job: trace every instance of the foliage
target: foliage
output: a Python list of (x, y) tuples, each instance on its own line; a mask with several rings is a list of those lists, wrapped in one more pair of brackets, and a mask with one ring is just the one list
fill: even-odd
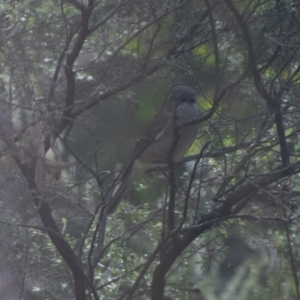
[[(113, 0), (63, 0), (42, 1), (25, 0), (1, 2), (0, 27), (0, 135), (1, 194), (0, 299), (150, 299), (154, 300), (167, 299), (300, 299), (299, 272), (298, 204), (299, 190), (300, 67), (299, 60), (300, 4), (294, 0), (231, 0), (217, 1)], [(105, 203), (109, 201), (117, 173), (126, 162), (137, 140), (142, 134), (174, 84), (185, 84), (196, 89), (201, 114), (195, 122), (199, 123), (199, 135), (185, 157), (161, 169), (152, 169), (133, 185), (113, 216), (104, 215)]]

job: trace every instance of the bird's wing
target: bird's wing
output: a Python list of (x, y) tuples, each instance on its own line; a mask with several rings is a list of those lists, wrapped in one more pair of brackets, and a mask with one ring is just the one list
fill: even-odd
[[(134, 181), (138, 179), (146, 170), (148, 168), (146, 165), (140, 164), (137, 161), (141, 154), (159, 137), (161, 132), (163, 132), (170, 123), (170, 117), (165, 110), (161, 110), (152, 121), (149, 125), (146, 131), (146, 135), (141, 139), (137, 143), (130, 158), (127, 163), (123, 168), (117, 179), (118, 184), (115, 189), (113, 196), (111, 200), (106, 208), (106, 214), (108, 215), (113, 213), (127, 191)], [(136, 163), (135, 167), (133, 165)]]
[(139, 140), (135, 147), (133, 151), (132, 157), (136, 158), (137, 157), (154, 141), (159, 137), (161, 132), (163, 132), (165, 128), (169, 125), (170, 121), (170, 117), (163, 111), (162, 112), (156, 115), (156, 116), (149, 125), (146, 131), (146, 135)]
[(159, 112), (154, 118), (149, 125), (145, 132), (145, 136), (142, 137), (137, 143), (128, 162), (124, 167), (121, 173), (121, 179), (127, 176), (130, 171), (135, 160), (139, 158), (142, 153), (159, 137), (161, 133), (165, 130), (172, 120), (171, 114), (170, 111), (163, 108)]

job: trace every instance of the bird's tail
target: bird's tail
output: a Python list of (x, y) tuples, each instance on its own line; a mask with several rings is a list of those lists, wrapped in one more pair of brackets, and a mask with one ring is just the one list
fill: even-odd
[(108, 203), (105, 209), (105, 214), (108, 215), (113, 214), (119, 204), (123, 198), (125, 194), (136, 180), (140, 178), (149, 167), (149, 165), (140, 164), (140, 163), (136, 161), (131, 168), (130, 172), (128, 172), (129, 174), (121, 180), (120, 184), (117, 185), (114, 190), (112, 198)]
[(112, 199), (111, 199), (106, 207), (105, 212), (106, 215), (109, 215), (114, 213), (117, 207), (123, 198), (123, 197), (130, 187), (132, 185), (127, 181), (119, 183), (115, 189), (117, 191), (113, 193)]

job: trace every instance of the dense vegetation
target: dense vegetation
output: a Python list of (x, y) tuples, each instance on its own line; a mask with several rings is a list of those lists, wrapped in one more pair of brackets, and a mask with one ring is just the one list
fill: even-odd
[[(155, 300), (174, 299), (240, 299), (300, 299), (299, 281), (300, 267), (298, 212), (300, 159), (299, 151), (300, 109), (300, 3), (296, 0), (180, 0), (176, 1), (158, 0), (50, 0), (46, 1), (25, 0), (0, 2), (0, 155), (0, 208), (0, 299), (61, 299), (150, 299)], [(107, 217), (103, 212), (118, 170), (125, 164), (136, 142), (174, 84), (184, 84), (194, 88), (198, 95), (197, 101), (202, 113), (197, 120), (199, 127), (198, 137), (184, 158), (164, 168), (151, 170), (135, 183), (115, 213)]]

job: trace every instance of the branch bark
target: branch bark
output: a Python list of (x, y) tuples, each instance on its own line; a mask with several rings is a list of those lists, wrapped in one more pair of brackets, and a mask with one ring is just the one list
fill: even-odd
[[(282, 178), (298, 173), (300, 170), (300, 160), (294, 164), (288, 167), (272, 173), (264, 174), (260, 174), (258, 179), (246, 183), (240, 187), (222, 203), (217, 203), (206, 213), (202, 216), (197, 225), (183, 229), (178, 235), (176, 239), (172, 239), (171, 244), (162, 256), (160, 262), (156, 267), (153, 276), (151, 291), (151, 300), (163, 300), (164, 298), (165, 276), (173, 264), (176, 260), (191, 242), (204, 232), (220, 223), (223, 218), (232, 214), (232, 208), (248, 196), (253, 194), (261, 188), (265, 187), (277, 181)], [(246, 205), (247, 201), (246, 201), (233, 213), (237, 213)]]

